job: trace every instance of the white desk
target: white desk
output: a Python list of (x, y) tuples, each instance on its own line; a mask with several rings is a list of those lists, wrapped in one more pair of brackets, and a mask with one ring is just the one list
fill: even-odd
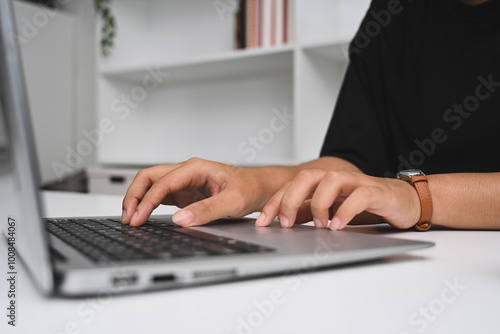
[[(18, 326), (14, 329), (6, 325), (6, 286), (2, 279), (0, 303), (2, 311), (0, 333), (38, 333), (42, 334), (81, 333), (328, 333), (500, 333), (500, 232), (430, 231), (425, 233), (411, 232), (399, 232), (379, 226), (366, 228), (352, 227), (348, 229), (412, 239), (435, 241), (436, 247), (374, 262), (314, 272), (300, 276), (293, 276), (285, 280), (283, 276), (185, 289), (119, 296), (99, 301), (94, 298), (76, 299), (44, 298), (35, 288), (23, 269), (19, 270)], [(120, 215), (121, 197), (54, 193), (45, 193), (47, 216)], [(283, 301), (267, 312), (260, 311), (255, 304), (271, 298), (272, 292), (281, 291)], [(454, 292), (447, 286), (455, 281), (463, 287)], [(5, 245), (2, 240), (0, 258), (6, 262)], [(157, 213), (172, 213), (175, 208), (163, 207)], [(427, 309), (428, 320), (419, 313), (423, 308)]]

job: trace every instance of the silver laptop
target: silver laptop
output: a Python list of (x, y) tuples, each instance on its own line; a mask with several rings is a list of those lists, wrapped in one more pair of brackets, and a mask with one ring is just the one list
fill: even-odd
[(109, 292), (123, 292), (182, 287), (280, 273), (289, 273), (379, 258), (431, 246), (433, 243), (412, 241), (341, 231), (337, 232), (305, 226), (283, 229), (275, 221), (270, 227), (256, 228), (252, 219), (222, 219), (201, 227), (181, 228), (172, 223), (170, 216), (153, 217), (144, 226), (136, 228), (121, 225), (119, 217), (97, 217), (53, 219), (44, 219), (39, 187), (39, 175), (26, 91), (14, 29), (11, 0), (0, 0), (0, 225), (8, 244), (15, 247), (30, 275), (43, 293), (72, 296)]

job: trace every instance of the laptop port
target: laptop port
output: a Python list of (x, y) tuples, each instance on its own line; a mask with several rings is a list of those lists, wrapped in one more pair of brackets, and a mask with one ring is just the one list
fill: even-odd
[(113, 285), (119, 287), (134, 285), (138, 281), (138, 277), (137, 275), (133, 273), (128, 273), (130, 274), (121, 274), (113, 277), (112, 280)]
[(160, 275), (154, 275), (152, 278), (153, 283), (163, 283), (172, 282), (176, 280), (175, 276), (172, 274), (162, 274)]

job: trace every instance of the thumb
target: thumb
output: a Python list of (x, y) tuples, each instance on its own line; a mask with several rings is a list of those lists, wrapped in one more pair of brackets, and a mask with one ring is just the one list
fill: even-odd
[(222, 191), (216, 195), (191, 204), (175, 213), (172, 218), (174, 223), (183, 227), (204, 225), (205, 224), (223, 217), (229, 216), (234, 217), (241, 217), (245, 215), (245, 209), (242, 204), (235, 203), (234, 199), (238, 197), (233, 195), (228, 191)]

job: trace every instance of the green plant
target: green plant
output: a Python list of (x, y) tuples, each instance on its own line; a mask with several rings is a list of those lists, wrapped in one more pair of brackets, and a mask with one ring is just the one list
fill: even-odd
[(110, 54), (111, 50), (114, 45), (114, 39), (116, 35), (117, 27), (115, 18), (111, 11), (111, 0), (94, 0), (96, 12), (101, 15), (102, 21), (102, 25), (101, 50), (102, 54), (106, 57)]

